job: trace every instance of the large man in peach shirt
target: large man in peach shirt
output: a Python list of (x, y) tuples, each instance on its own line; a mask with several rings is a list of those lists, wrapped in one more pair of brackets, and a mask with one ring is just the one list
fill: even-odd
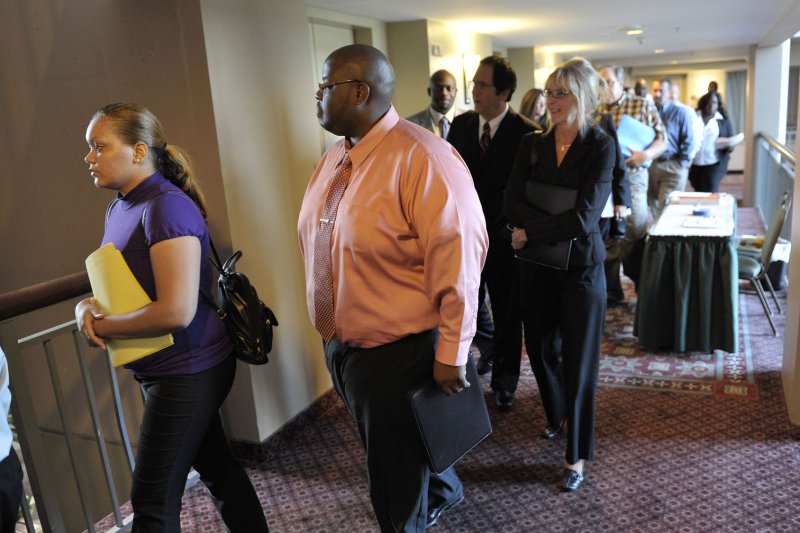
[[(371, 498), (381, 531), (422, 532), (439, 518), (442, 511), (457, 506), (464, 498), (463, 489), (453, 467), (438, 476), (428, 468), (426, 455), (407, 400), (407, 392), (432, 378), (445, 393), (454, 394), (469, 386), (465, 376), (465, 366), (475, 327), (478, 287), (488, 243), (483, 214), (467, 168), (453, 147), (428, 131), (400, 118), (391, 103), (395, 75), (385, 55), (366, 45), (351, 45), (334, 51), (323, 64), (323, 80), (316, 95), (319, 123), (327, 130), (345, 138), (327, 149), (308, 186), (299, 217), (298, 229), (307, 282), (307, 302), (310, 315), (323, 337), (326, 361), (334, 386), (356, 420), (366, 449)], [(331, 333), (321, 326), (320, 279), (331, 279), (335, 330)], [(340, 168), (353, 166), (334, 216), (322, 211)], [(330, 259), (314, 245), (325, 227), (329, 223)], [(330, 264), (331, 276), (320, 278), (319, 265)]]

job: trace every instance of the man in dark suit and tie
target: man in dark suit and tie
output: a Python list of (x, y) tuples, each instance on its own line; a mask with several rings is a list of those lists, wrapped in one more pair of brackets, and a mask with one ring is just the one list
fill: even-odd
[[(460, 114), (455, 105), (457, 93), (457, 85), (455, 77), (447, 70), (442, 69), (437, 71), (431, 76), (427, 90), (430, 101), (429, 107), (406, 118), (411, 122), (426, 128), (440, 137), (446, 139), (455, 115)], [(494, 324), (488, 308), (487, 298), (483, 298), (480, 302), (477, 319), (477, 329), (473, 342), (482, 355), (477, 371), (482, 375), (490, 371), (492, 362), (490, 353), (494, 337)]]
[(494, 403), (500, 411), (509, 411), (514, 405), (514, 396), (519, 376), (522, 339), (522, 330), (519, 306), (514, 253), (511, 247), (511, 234), (503, 213), (503, 196), (522, 137), (536, 128), (533, 123), (510, 108), (508, 104), (516, 87), (516, 74), (507, 59), (490, 55), (481, 61), (472, 81), (472, 93), (475, 111), (462, 114), (454, 119), (447, 140), (453, 144), (467, 164), (481, 202), (489, 235), (489, 250), (482, 274), (481, 287), (488, 287), (495, 328), (494, 344), (491, 354), (493, 361), (491, 386), (494, 392)]

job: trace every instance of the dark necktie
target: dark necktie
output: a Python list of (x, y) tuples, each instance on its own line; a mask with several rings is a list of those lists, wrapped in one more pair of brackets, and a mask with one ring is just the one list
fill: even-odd
[(444, 116), (440, 119), (439, 124), (441, 136), (442, 139), (446, 139), (449, 131), (449, 120)]
[(488, 150), (491, 140), (491, 128), (490, 123), (486, 122), (483, 127), (483, 132), (480, 138), (481, 155), (484, 155)]
[(324, 341), (328, 343), (335, 333), (334, 305), (331, 254), (331, 236), (339, 203), (348, 184), (352, 168), (352, 163), (347, 153), (343, 159), (336, 171), (332, 180), (315, 235), (314, 255), (313, 259), (314, 285), (314, 322), (316, 328), (322, 336)]

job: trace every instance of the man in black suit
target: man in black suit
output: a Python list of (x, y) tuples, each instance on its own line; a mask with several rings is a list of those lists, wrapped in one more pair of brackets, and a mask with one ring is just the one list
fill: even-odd
[[(447, 138), (459, 152), (470, 170), (483, 210), (489, 235), (489, 250), (482, 274), (481, 287), (488, 287), (495, 328), (494, 344), (490, 354), (493, 359), (491, 386), (494, 392), (494, 403), (500, 411), (509, 411), (514, 405), (514, 396), (519, 376), (522, 339), (522, 331), (518, 297), (516, 267), (507, 221), (503, 215), (503, 196), (522, 137), (536, 128), (533, 123), (510, 108), (508, 104), (516, 87), (516, 74), (506, 58), (490, 56), (482, 60), (472, 80), (472, 95), (476, 111), (457, 116), (454, 120)], [(484, 294), (478, 295), (482, 302)]]
[[(430, 106), (406, 119), (425, 128), (441, 137), (446, 139), (454, 117), (460, 113), (455, 104), (457, 93), (457, 86), (455, 78), (449, 71), (443, 69), (435, 72), (430, 78), (427, 93), (430, 98)], [(473, 342), (483, 356), (478, 365), (478, 374), (483, 375), (490, 371), (492, 363), (490, 353), (494, 337), (494, 326), (487, 299), (483, 297), (480, 301), (478, 311), (476, 332)]]

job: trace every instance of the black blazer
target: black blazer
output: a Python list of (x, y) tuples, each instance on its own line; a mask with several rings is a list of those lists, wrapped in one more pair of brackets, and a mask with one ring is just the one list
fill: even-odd
[(483, 209), (490, 240), (501, 239), (509, 242), (510, 234), (506, 228), (507, 222), (503, 214), (503, 196), (514, 164), (514, 160), (523, 137), (536, 129), (533, 122), (510, 108), (501, 122), (489, 146), (488, 152), (482, 158), (479, 141), (479, 114), (473, 111), (456, 116), (450, 128), (447, 140), (454, 146), (466, 163), (471, 173)]
[[(555, 132), (545, 135), (538, 132), (525, 136), (520, 147), (505, 196), (505, 215), (513, 226), (524, 228), (530, 245), (574, 239), (569, 266), (589, 266), (605, 260), (605, 245), (600, 233), (598, 222), (611, 189), (612, 171), (615, 163), (616, 151), (613, 139), (596, 125), (583, 136), (579, 134), (573, 142), (560, 167), (556, 163)], [(526, 183), (529, 179), (548, 184), (577, 189), (578, 194), (574, 208), (558, 215), (549, 215), (529, 205), (524, 198)]]

